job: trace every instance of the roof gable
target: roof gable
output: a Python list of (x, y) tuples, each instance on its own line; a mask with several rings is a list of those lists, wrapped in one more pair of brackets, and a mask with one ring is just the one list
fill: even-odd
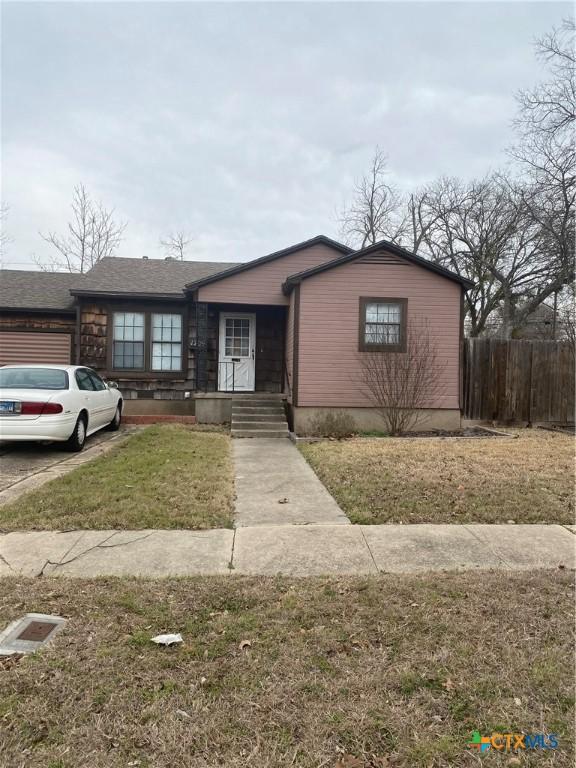
[(321, 244), (332, 248), (338, 253), (345, 255), (351, 254), (352, 249), (345, 245), (323, 235), (319, 235), (310, 239), (289, 247), (250, 261), (234, 265), (222, 272), (195, 281), (187, 284), (186, 289), (192, 291), (210, 283), (221, 280), (247, 270), (249, 270), (283, 257), (288, 256), (300, 250), (316, 245)]
[(341, 257), (288, 277), (282, 287), (284, 293), (289, 294), (293, 287), (309, 277), (351, 262), (357, 261), (363, 263), (385, 264), (400, 263), (414, 264), (460, 284), (465, 290), (474, 286), (472, 282), (454, 273), (395, 244), (382, 240), (363, 249), (346, 254)]

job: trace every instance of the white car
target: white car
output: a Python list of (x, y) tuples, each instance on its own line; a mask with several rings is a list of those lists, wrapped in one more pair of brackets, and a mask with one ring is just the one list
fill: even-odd
[(44, 365), (7, 365), (0, 368), (0, 441), (53, 441), (64, 442), (70, 451), (81, 451), (88, 436), (105, 427), (117, 431), (121, 422), (123, 401), (121, 394), (113, 383), (108, 384), (93, 370), (84, 366)]

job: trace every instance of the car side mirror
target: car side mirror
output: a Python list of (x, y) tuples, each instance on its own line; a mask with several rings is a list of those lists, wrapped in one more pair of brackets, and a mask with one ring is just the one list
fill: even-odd
[(118, 389), (118, 385), (117, 382), (113, 381), (108, 381), (107, 383), (107, 387), (110, 389)]

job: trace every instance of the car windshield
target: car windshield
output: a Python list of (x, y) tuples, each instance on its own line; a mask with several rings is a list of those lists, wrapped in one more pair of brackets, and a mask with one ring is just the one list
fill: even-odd
[(29, 389), (56, 390), (63, 390), (68, 389), (68, 375), (66, 371), (56, 369), (44, 368), (26, 368), (0, 368), (0, 389), (14, 389), (18, 388)]

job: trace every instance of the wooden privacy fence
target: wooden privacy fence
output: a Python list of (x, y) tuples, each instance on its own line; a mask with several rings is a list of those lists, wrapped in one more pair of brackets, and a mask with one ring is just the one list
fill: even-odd
[(523, 422), (532, 423), (543, 422), (574, 423), (575, 394), (574, 347), (568, 342), (515, 340), (505, 340), (474, 338), (464, 340), (463, 357), (463, 410), (465, 418), (511, 422)]

